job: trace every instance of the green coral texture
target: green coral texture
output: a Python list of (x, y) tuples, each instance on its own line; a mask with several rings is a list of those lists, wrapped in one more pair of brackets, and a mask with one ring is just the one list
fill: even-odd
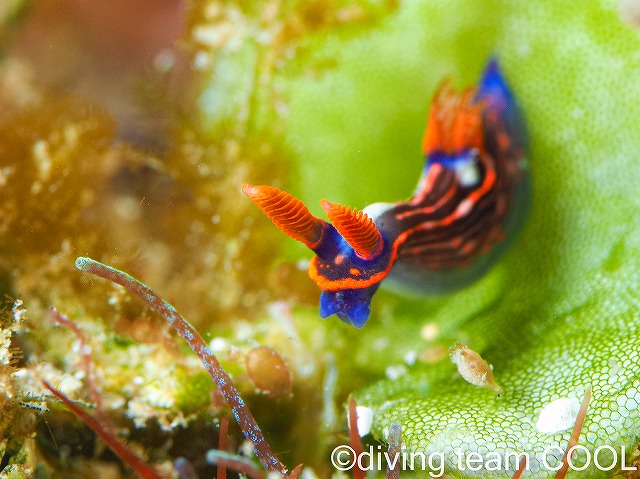
[[(531, 140), (529, 156), (534, 195), (528, 221), (512, 249), (485, 278), (466, 290), (445, 297), (405, 300), (382, 294), (374, 298), (374, 314), (356, 348), (365, 348), (377, 338), (389, 338), (391, 353), (380, 352), (374, 362), (400, 356), (422, 340), (419, 333), (426, 323), (434, 323), (439, 339), (464, 342), (493, 365), (497, 383), (506, 391), (500, 399), (488, 389), (473, 386), (461, 379), (447, 357), (437, 362), (408, 362), (403, 371), (358, 393), (358, 403), (374, 410), (373, 434), (382, 439), (391, 423), (401, 423), (405, 450), (447, 453), (448, 471), (456, 477), (511, 477), (512, 471), (458, 471), (454, 451), (487, 453), (525, 452), (538, 455), (524, 477), (554, 477), (538, 460), (548, 446), (566, 447), (572, 423), (553, 433), (538, 429), (538, 420), (545, 405), (566, 397), (580, 403), (588, 386), (594, 391), (580, 440), (592, 452), (602, 444), (629, 450), (638, 445), (640, 388), (640, 293), (638, 269), (640, 262), (640, 43), (639, 31), (625, 22), (618, 2), (513, 1), (455, 0), (405, 3), (378, 28), (356, 39), (330, 35), (315, 56), (337, 57), (337, 67), (323, 73), (320, 79), (294, 80), (287, 143), (300, 160), (296, 193), (313, 206), (321, 196), (360, 207), (375, 201), (391, 201), (408, 197), (421, 168), (420, 139), (430, 97), (442, 76), (451, 76), (459, 88), (475, 82), (487, 58), (495, 53), (525, 113)], [(610, 477), (612, 472), (600, 471), (592, 465), (576, 477)], [(606, 466), (612, 459), (603, 454), (600, 461)], [(562, 452), (548, 460), (555, 466)], [(379, 308), (385, 299), (391, 308)], [(577, 454), (577, 465), (585, 454)]]

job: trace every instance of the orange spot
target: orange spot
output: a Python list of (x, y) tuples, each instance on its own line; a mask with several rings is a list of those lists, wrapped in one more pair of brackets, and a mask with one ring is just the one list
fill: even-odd
[(504, 132), (501, 131), (497, 133), (497, 138), (500, 149), (504, 151), (509, 149), (509, 148), (511, 144), (511, 140), (509, 136)]
[(335, 291), (343, 289), (360, 289), (368, 287), (378, 283), (387, 276), (390, 270), (396, 256), (397, 246), (394, 242), (392, 257), (385, 270), (376, 273), (367, 279), (362, 279), (351, 277), (342, 278), (333, 280), (321, 275), (319, 270), (323, 266), (318, 264), (318, 257), (316, 256), (310, 261), (308, 273), (310, 278), (322, 289), (328, 291)]
[(474, 249), (476, 246), (477, 242), (472, 240), (469, 240), (461, 249), (464, 254), (467, 255), (471, 253)]
[(360, 272), (357, 268), (351, 268), (349, 272), (350, 272), (351, 275), (356, 276), (360, 276), (361, 273)]
[(344, 261), (344, 257), (343, 255), (339, 255), (335, 258), (334, 262), (336, 265), (340, 265)]

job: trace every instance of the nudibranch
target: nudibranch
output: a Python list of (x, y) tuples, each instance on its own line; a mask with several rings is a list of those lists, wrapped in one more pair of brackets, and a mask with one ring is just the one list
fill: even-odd
[(320, 202), (330, 222), (313, 216), (303, 202), (276, 187), (244, 185), (243, 191), (283, 232), (306, 245), (317, 254), (309, 263), (309, 276), (321, 289), (320, 314), (323, 318), (334, 315), (360, 329), (369, 317), (371, 299), (383, 280), (393, 290), (413, 294), (437, 294), (456, 290), (473, 282), (486, 273), (504, 251), (524, 222), (530, 197), (530, 183), (526, 159), (527, 137), (522, 114), (495, 60), (490, 60), (477, 87), (470, 87), (460, 93), (454, 91), (449, 81), (444, 81), (436, 92), (428, 117), (422, 145), (425, 163), (417, 188), (410, 200), (394, 203), (375, 203), (361, 211), (324, 200)]

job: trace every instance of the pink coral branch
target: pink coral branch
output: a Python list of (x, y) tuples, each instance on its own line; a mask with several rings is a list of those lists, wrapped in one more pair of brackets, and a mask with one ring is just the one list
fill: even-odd
[[(228, 446), (228, 437), (227, 439), (229, 421), (227, 417), (225, 416), (221, 418), (220, 424), (218, 449), (222, 451), (226, 451)], [(222, 462), (217, 463), (217, 470), (216, 479), (226, 479), (226, 465)]]
[(53, 305), (49, 309), (52, 318), (57, 324), (71, 329), (78, 340), (80, 348), (81, 364), (85, 373), (88, 393), (96, 408), (96, 412), (99, 422), (110, 430), (115, 431), (114, 427), (104, 410), (102, 402), (102, 397), (96, 379), (95, 367), (88, 342), (84, 333), (77, 323), (71, 320), (66, 316), (58, 312)]
[(124, 462), (134, 469), (137, 474), (145, 479), (166, 479), (156, 472), (152, 467), (147, 464), (134, 453), (114, 435), (100, 424), (97, 420), (82, 409), (63, 393), (52, 386), (48, 382), (43, 380), (42, 382), (45, 387), (107, 444)]
[(300, 474), (301, 473), (303, 468), (303, 464), (300, 464), (294, 468), (289, 475), (288, 479), (297, 479)]
[(569, 440), (562, 461), (562, 465), (556, 474), (555, 479), (564, 479), (568, 471), (569, 465), (569, 456), (573, 454), (574, 451), (572, 449), (578, 442), (591, 398), (592, 391), (590, 385), (586, 390), (585, 395), (578, 414)]
[(250, 461), (243, 457), (219, 450), (211, 450), (207, 452), (207, 462), (216, 464), (218, 465), (223, 464), (230, 469), (241, 473), (252, 479), (265, 479), (264, 473), (255, 467)]
[(523, 457), (520, 462), (517, 469), (512, 477), (512, 479), (520, 479), (524, 472), (526, 467), (527, 461), (527, 457)]
[(351, 447), (355, 456), (355, 462), (353, 470), (354, 479), (365, 479), (365, 471), (360, 468), (357, 460), (362, 454), (362, 444), (357, 426), (357, 405), (354, 397), (350, 395), (348, 404), (349, 420), (348, 424), (349, 426), (349, 434)]
[(275, 455), (254, 418), (228, 374), (224, 370), (213, 353), (199, 333), (180, 315), (172, 305), (165, 301), (149, 287), (131, 276), (121, 271), (85, 257), (78, 257), (75, 263), (77, 269), (109, 280), (120, 285), (143, 300), (156, 312), (165, 318), (174, 329), (180, 334), (199, 357), (230, 407), (235, 418), (245, 436), (253, 445), (256, 456), (267, 471), (275, 471), (286, 477), (286, 468)]

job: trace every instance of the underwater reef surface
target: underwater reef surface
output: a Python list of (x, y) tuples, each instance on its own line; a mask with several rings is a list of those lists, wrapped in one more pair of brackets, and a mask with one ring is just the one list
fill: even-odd
[[(538, 470), (542, 450), (554, 444), (564, 449), (573, 423), (548, 428), (538, 420), (546, 405), (565, 397), (579, 404), (588, 385), (594, 392), (580, 442), (592, 450), (601, 445), (637, 447), (640, 370), (638, 362), (640, 218), (637, 192), (640, 178), (636, 152), (639, 144), (640, 42), (637, 31), (615, 2), (586, 2), (575, 8), (563, 2), (451, 2), (406, 3), (396, 16), (370, 37), (356, 40), (346, 48), (338, 42), (325, 46), (318, 55), (336, 55), (339, 67), (318, 82), (301, 81), (291, 111), (289, 141), (304, 159), (297, 193), (312, 204), (317, 190), (331, 199), (360, 207), (371, 201), (396, 199), (420, 165), (417, 136), (423, 112), (419, 111), (441, 75), (449, 74), (460, 87), (471, 82), (488, 55), (497, 54), (525, 112), (531, 140), (530, 165), (534, 188), (532, 209), (526, 227), (511, 252), (487, 277), (465, 291), (439, 299), (409, 303), (393, 298), (393, 321), (376, 331), (389, 342), (388, 349), (404, 348), (422, 353), (427, 345), (414, 340), (423, 330), (430, 346), (452, 346), (452, 337), (463, 341), (489, 361), (504, 393), (499, 399), (489, 390), (476, 388), (453, 375), (448, 362), (425, 365), (423, 360), (404, 366), (404, 372), (361, 391), (358, 402), (373, 409), (373, 434), (382, 439), (392, 422), (403, 424), (403, 442), (410, 451), (447, 452), (451, 469), (456, 471), (454, 450), (496, 452), (520, 451), (539, 455), (530, 477), (551, 477), (553, 472)], [(505, 472), (455, 472), (456, 477), (508, 477)], [(608, 477), (613, 473), (597, 470), (593, 464), (579, 477)], [(399, 334), (393, 331), (398, 323), (412, 323)], [(314, 133), (309, 135), (309, 117), (313, 117)], [(324, 164), (322, 171), (307, 164)]]
[[(168, 102), (170, 88), (152, 68), (140, 85), (152, 85), (141, 101), (161, 106), (167, 119), (161, 149), (130, 141), (136, 134), (121, 135), (111, 110), (79, 95), (39, 85), (28, 58), (3, 57), (0, 69), (0, 279), (6, 299), (0, 330), (0, 477), (126, 477), (130, 474), (87, 428), (66, 412), (38, 382), (44, 378), (81, 403), (93, 404), (91, 388), (98, 387), (109, 422), (146, 459), (171, 475), (173, 459), (186, 456), (205, 478), (216, 470), (204, 460), (207, 450), (217, 448), (218, 420), (229, 412), (198, 361), (148, 308), (115, 285), (82, 276), (73, 266), (76, 256), (89, 256), (113, 265), (151, 284), (200, 330), (238, 386), (270, 442), (289, 466), (302, 462), (318, 477), (331, 477), (330, 449), (347, 440), (344, 407), (349, 392), (373, 412), (373, 433), (365, 441), (383, 440), (391, 423), (401, 423), (403, 446), (412, 451), (540, 452), (550, 445), (566, 446), (572, 422), (539, 422), (544, 407), (560, 399), (579, 403), (589, 385), (594, 392), (579, 444), (588, 446), (637, 447), (640, 368), (638, 364), (638, 266), (640, 262), (640, 171), (636, 154), (640, 140), (640, 35), (628, 2), (512, 2), (475, 0), (443, 2), (190, 2), (182, 42), (192, 70), (184, 79), (191, 104)], [(528, 223), (510, 252), (485, 278), (460, 293), (421, 300), (379, 293), (368, 326), (356, 332), (333, 318), (322, 322), (317, 316), (317, 291), (297, 262), (309, 257), (302, 247), (283, 238), (239, 191), (243, 182), (283, 185), (319, 214), (321, 198), (357, 206), (409, 197), (421, 169), (420, 141), (431, 96), (442, 77), (450, 76), (458, 88), (472, 83), (489, 55), (497, 55), (525, 113), (531, 141), (530, 163), (534, 192)], [(446, 351), (459, 340), (487, 359), (504, 395), (463, 382)], [(51, 305), (84, 330), (88, 347), (68, 328), (55, 327)], [(292, 373), (269, 376), (260, 367), (270, 361)], [(240, 450), (243, 437), (232, 423), (229, 450)], [(96, 375), (90, 380), (82, 364), (89, 349)], [(612, 477), (592, 467), (571, 477)], [(511, 477), (509, 473), (485, 472), (473, 477)], [(470, 475), (448, 463), (454, 478)], [(165, 54), (156, 64), (162, 71), (171, 63)], [(538, 470), (530, 477), (553, 477), (553, 473)]]

